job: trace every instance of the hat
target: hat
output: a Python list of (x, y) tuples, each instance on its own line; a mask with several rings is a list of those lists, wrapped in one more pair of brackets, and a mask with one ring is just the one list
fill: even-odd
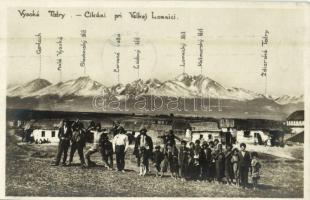
[(146, 133), (147, 131), (147, 129), (146, 128), (142, 128), (140, 131), (140, 133)]
[(125, 129), (121, 126), (119, 126), (117, 130), (118, 130), (118, 133), (125, 133)]
[(181, 144), (187, 144), (187, 141), (183, 140), (182, 139)]

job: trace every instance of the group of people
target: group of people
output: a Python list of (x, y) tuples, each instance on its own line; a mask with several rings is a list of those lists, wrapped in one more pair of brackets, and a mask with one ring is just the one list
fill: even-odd
[[(147, 129), (143, 128), (135, 139), (135, 143), (133, 153), (136, 157), (139, 168), (139, 175), (144, 176), (150, 172), (150, 160), (153, 164), (156, 172), (156, 176), (163, 177), (166, 172), (170, 171), (172, 177), (176, 179), (180, 178), (183, 181), (189, 180), (206, 181), (220, 183), (234, 184), (237, 186), (247, 187), (248, 183), (249, 171), (251, 176), (254, 189), (256, 188), (260, 175), (261, 164), (258, 160), (258, 156), (256, 152), (248, 152), (244, 143), (240, 143), (240, 150), (237, 148), (233, 148), (231, 144), (226, 144), (225, 149), (218, 139), (212, 140), (210, 138), (206, 141), (200, 138), (194, 142), (183, 140), (176, 136), (171, 129), (167, 134), (158, 137), (162, 139), (164, 145), (157, 145), (153, 149), (153, 140), (147, 133)], [(71, 142), (70, 156), (68, 165), (71, 165), (75, 152), (78, 151), (82, 167), (90, 167), (96, 165), (91, 159), (91, 155), (100, 151), (104, 165), (108, 170), (113, 170), (113, 155), (115, 152), (116, 158), (116, 171), (125, 172), (125, 155), (128, 149), (129, 144), (128, 137), (123, 127), (117, 122), (112, 129), (113, 139), (109, 142), (109, 132), (105, 129), (101, 129), (100, 123), (91, 122), (89, 127), (85, 129), (82, 123), (77, 120), (70, 127), (65, 120), (63, 125), (59, 130), (58, 136), (60, 140), (56, 160), (52, 165), (59, 165), (63, 154), (62, 165), (66, 165), (67, 153)], [(84, 157), (84, 149), (88, 132), (93, 132), (93, 144), (86, 152)], [(176, 140), (180, 140), (181, 146), (176, 145)]]
[[(67, 165), (67, 158), (69, 147), (71, 146), (68, 165), (70, 166), (72, 163), (74, 155), (76, 151), (78, 152), (82, 168), (83, 167), (90, 167), (96, 165), (94, 161), (91, 160), (91, 155), (95, 153), (100, 152), (104, 165), (107, 169), (112, 170), (113, 168), (113, 153), (116, 153), (116, 158), (117, 170), (124, 172), (125, 164), (125, 154), (127, 150), (129, 145), (129, 141), (125, 131), (119, 124), (115, 124), (112, 130), (114, 136), (113, 143), (109, 141), (108, 131), (105, 129), (101, 129), (101, 124), (97, 123), (91, 122), (88, 128), (84, 128), (83, 124), (77, 119), (71, 126), (68, 121), (64, 121), (58, 132), (59, 144), (57, 153), (55, 161), (52, 164), (52, 166), (58, 166), (60, 163), (63, 155), (62, 163), (63, 167)], [(84, 150), (90, 132), (93, 136), (93, 141), (91, 146), (84, 155)]]
[(47, 139), (38, 139), (40, 140), (36, 139), (35, 142), (35, 144), (41, 144), (52, 143)]

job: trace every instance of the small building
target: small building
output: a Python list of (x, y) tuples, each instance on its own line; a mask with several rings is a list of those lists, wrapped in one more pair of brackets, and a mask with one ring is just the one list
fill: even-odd
[(299, 110), (294, 112), (290, 115), (288, 117), (286, 120), (286, 126), (290, 128), (292, 134), (296, 134), (300, 133), (304, 131), (304, 110)]
[(190, 128), (190, 125), (188, 121), (186, 120), (174, 120), (172, 123), (172, 130), (173, 130), (175, 135), (181, 136), (185, 136), (185, 134), (186, 130)]
[(286, 142), (291, 142), (304, 143), (304, 131), (303, 130), (302, 132), (295, 134), (291, 137), (286, 140)]
[(208, 141), (208, 136), (211, 135), (212, 139), (217, 139), (220, 141), (222, 141), (221, 130), (219, 127), (218, 123), (215, 121), (206, 121), (204, 122), (196, 122), (190, 123), (191, 128), (192, 132), (192, 141), (199, 139), (200, 135), (202, 135), (204, 140)]
[(56, 143), (59, 142), (58, 133), (59, 128), (61, 120), (41, 119), (43, 120), (38, 120), (32, 123), (31, 125), (31, 129), (33, 129), (32, 136), (33, 134), (34, 141), (42, 141), (44, 140), (52, 143)]
[(33, 136), (35, 141), (40, 141), (41, 139), (41, 141), (45, 140), (52, 143), (55, 143), (59, 142), (58, 133), (58, 129), (36, 129), (34, 130), (33, 131)]
[(235, 127), (235, 123), (234, 119), (224, 118), (223, 118), (219, 120), (219, 127), (222, 129), (234, 128)]

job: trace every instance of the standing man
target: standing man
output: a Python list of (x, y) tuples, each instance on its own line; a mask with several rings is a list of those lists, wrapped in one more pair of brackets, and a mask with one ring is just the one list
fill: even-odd
[(146, 163), (146, 172), (150, 171), (149, 170), (149, 158), (151, 158), (153, 150), (153, 142), (151, 137), (147, 135), (147, 130), (146, 128), (142, 128), (140, 131), (140, 135), (138, 136), (137, 137), (135, 141), (135, 145), (133, 154), (135, 155), (137, 159), (137, 163), (140, 168), (141, 160), (141, 156), (142, 158), (141, 152), (141, 148), (143, 148), (145, 149)]
[(125, 173), (125, 169), (124, 171), (125, 165), (125, 154), (129, 145), (128, 137), (125, 133), (125, 132), (124, 128), (120, 126), (117, 130), (117, 134), (114, 136), (113, 141), (113, 151), (115, 152), (116, 156), (117, 171), (121, 171), (121, 172)]
[(211, 181), (210, 178), (210, 167), (212, 159), (211, 154), (212, 152), (210, 148), (209, 147), (208, 142), (204, 141), (202, 145), (202, 149), (200, 158), (201, 168), (201, 176), (203, 180), (206, 180)]
[(113, 133), (113, 137), (116, 135), (120, 126), (120, 122), (118, 121), (113, 121), (113, 125), (111, 131)]
[(73, 125), (72, 127), (73, 131), (71, 139), (71, 148), (70, 152), (69, 165), (71, 165), (75, 152), (77, 149), (80, 159), (82, 168), (83, 167), (85, 167), (85, 162), (84, 158), (83, 149), (85, 145), (85, 133), (82, 128), (83, 126), (82, 122), (76, 121)]
[(60, 128), (58, 133), (59, 143), (58, 150), (55, 163), (52, 164), (52, 166), (58, 166), (60, 162), (62, 154), (64, 154), (63, 159), (62, 165), (65, 166), (66, 166), (67, 155), (70, 144), (70, 140), (72, 136), (72, 131), (70, 126), (69, 125), (67, 120), (64, 120), (61, 127)]
[(239, 151), (239, 165), (240, 169), (239, 170), (241, 186), (244, 188), (248, 186), (248, 175), (249, 169), (251, 165), (251, 160), (250, 155), (248, 151), (246, 151), (246, 145), (245, 143), (241, 143), (240, 145), (241, 151)]

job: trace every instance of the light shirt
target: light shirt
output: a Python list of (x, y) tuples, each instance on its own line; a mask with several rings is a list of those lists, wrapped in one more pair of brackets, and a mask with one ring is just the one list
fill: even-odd
[(244, 157), (246, 152), (245, 151), (241, 151), (242, 156)]
[(64, 134), (66, 134), (67, 128), (68, 127), (64, 126)]
[(140, 140), (140, 147), (146, 147), (144, 148), (149, 149), (149, 147), (146, 141), (146, 135), (142, 135), (141, 133)]
[(128, 137), (126, 134), (118, 134), (114, 136), (113, 141), (113, 148), (115, 152), (115, 146), (125, 145), (125, 152), (127, 149), (129, 144)]
[(145, 147), (146, 145), (146, 136), (145, 135), (141, 135), (140, 140), (140, 147)]

